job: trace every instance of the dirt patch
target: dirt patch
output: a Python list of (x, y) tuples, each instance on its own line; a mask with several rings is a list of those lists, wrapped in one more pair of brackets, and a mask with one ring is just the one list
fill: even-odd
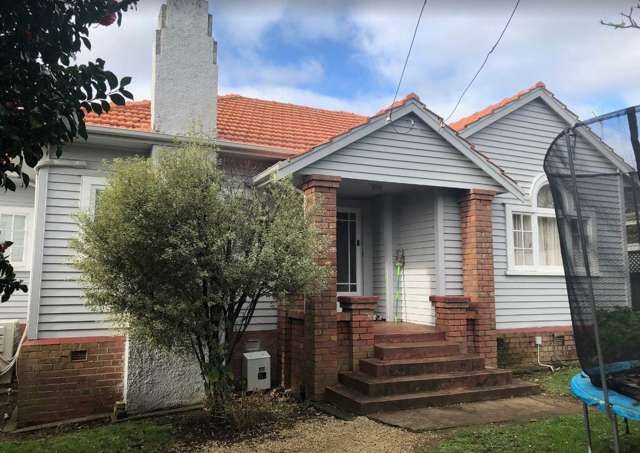
[(392, 427), (376, 422), (365, 417), (358, 417), (351, 421), (340, 420), (326, 415), (319, 415), (298, 421), (293, 426), (256, 437), (233, 443), (224, 443), (217, 441), (212, 441), (204, 444), (196, 451), (203, 452), (229, 453), (252, 452), (264, 453), (269, 452), (306, 452), (310, 453), (319, 452), (341, 452), (348, 451), (352, 452), (383, 453), (423, 451), (425, 447), (437, 439), (437, 435), (432, 433), (412, 433), (402, 429)]

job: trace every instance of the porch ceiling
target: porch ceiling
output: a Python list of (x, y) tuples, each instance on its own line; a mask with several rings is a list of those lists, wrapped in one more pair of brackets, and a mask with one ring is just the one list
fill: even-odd
[(369, 199), (381, 195), (407, 192), (415, 190), (426, 190), (428, 186), (417, 185), (413, 184), (404, 184), (348, 179), (344, 178), (341, 182), (337, 194), (338, 198), (347, 199)]

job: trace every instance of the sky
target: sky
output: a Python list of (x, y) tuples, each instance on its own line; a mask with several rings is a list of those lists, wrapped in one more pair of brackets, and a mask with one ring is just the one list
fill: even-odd
[[(392, 101), (423, 0), (210, 0), (210, 11), (214, 18), (214, 35), (218, 43), (219, 92), (235, 94), (371, 115)], [(601, 25), (599, 20), (620, 21), (619, 13), (636, 4), (636, 0), (521, 0), (519, 7), (501, 42), (451, 120), (471, 113), (540, 81), (582, 119), (640, 103), (640, 30), (617, 30)], [(448, 116), (461, 93), (496, 40), (514, 5), (515, 0), (428, 0), (398, 97), (414, 91), (430, 109), (442, 116)], [(120, 76), (133, 76), (131, 90), (137, 100), (150, 98), (152, 42), (161, 0), (141, 0), (137, 9), (124, 14), (122, 28), (95, 26), (90, 32), (92, 51), (81, 54), (79, 61), (101, 57), (107, 61), (107, 67)]]

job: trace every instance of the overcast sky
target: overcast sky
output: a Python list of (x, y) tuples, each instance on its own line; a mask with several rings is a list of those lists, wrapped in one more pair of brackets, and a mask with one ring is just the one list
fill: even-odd
[[(371, 114), (391, 101), (423, 0), (343, 1), (210, 0), (210, 10), (214, 17), (214, 35), (218, 42), (220, 94), (231, 93), (327, 108)], [(453, 118), (469, 114), (540, 80), (560, 99), (583, 118), (640, 103), (640, 30), (615, 30), (598, 24), (600, 19), (619, 21), (619, 11), (628, 9), (636, 0), (580, 1), (522, 0), (509, 29)], [(513, 0), (429, 0), (422, 21), (400, 93), (416, 92), (428, 107), (442, 116), (446, 116), (499, 34), (514, 5)], [(102, 57), (116, 74), (133, 76), (132, 91), (137, 99), (148, 99), (150, 95), (151, 55), (153, 33), (161, 0), (141, 0), (137, 10), (125, 14), (121, 28), (97, 26), (91, 30), (92, 53), (83, 55), (82, 59)]]

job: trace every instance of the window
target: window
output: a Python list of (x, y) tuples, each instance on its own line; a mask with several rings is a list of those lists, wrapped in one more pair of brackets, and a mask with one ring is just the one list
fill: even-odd
[(7, 251), (6, 256), (8, 256), (15, 269), (19, 270), (27, 267), (30, 260), (30, 244), (29, 244), (32, 210), (28, 208), (4, 207), (0, 207), (0, 242), (10, 241), (14, 243)]
[(506, 207), (508, 235), (508, 271), (512, 273), (550, 273), (554, 274), (562, 272), (562, 261), (559, 236), (556, 222), (552, 196), (550, 188), (545, 178), (541, 176), (533, 182), (531, 195), (532, 207)]
[(94, 212), (96, 205), (99, 200), (100, 194), (104, 189), (106, 182), (105, 177), (82, 176), (80, 209), (84, 211)]

